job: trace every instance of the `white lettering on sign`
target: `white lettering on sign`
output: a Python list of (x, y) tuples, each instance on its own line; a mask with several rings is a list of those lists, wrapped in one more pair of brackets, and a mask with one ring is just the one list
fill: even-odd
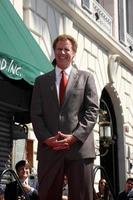
[(11, 74), (21, 77), (21, 70), (22, 68), (16, 64), (14, 60), (12, 58), (12, 60), (8, 62), (5, 58), (0, 58), (0, 71), (6, 71)]

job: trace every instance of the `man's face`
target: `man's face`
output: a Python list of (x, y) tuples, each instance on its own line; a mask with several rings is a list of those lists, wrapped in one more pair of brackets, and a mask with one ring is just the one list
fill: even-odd
[(133, 187), (133, 182), (129, 180), (126, 184), (126, 192), (130, 191)]
[(20, 179), (25, 179), (29, 176), (30, 172), (29, 167), (25, 166), (21, 166), (21, 168), (20, 166), (17, 172), (18, 175)]
[(57, 66), (61, 68), (62, 69), (64, 69), (68, 67), (72, 62), (74, 55), (75, 57), (75, 52), (73, 51), (71, 42), (68, 40), (61, 40), (57, 42), (56, 47), (54, 53), (55, 53), (55, 57)]

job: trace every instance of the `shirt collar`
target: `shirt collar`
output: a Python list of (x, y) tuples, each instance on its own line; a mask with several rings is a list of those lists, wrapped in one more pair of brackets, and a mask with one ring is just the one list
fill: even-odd
[[(69, 76), (72, 68), (72, 65), (69, 66), (64, 70), (67, 75)], [(62, 70), (63, 69), (59, 68), (56, 64), (55, 71), (56, 69), (56, 75), (59, 76)]]
[(28, 183), (28, 177), (25, 179), (20, 179), (20, 182), (23, 183)]

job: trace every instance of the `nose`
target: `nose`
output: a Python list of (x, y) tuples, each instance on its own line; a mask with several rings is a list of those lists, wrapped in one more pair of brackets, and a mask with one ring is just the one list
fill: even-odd
[(28, 170), (25, 168), (23, 170), (24, 173), (27, 173)]
[(65, 54), (65, 50), (63, 49), (61, 49), (61, 53), (64, 54)]

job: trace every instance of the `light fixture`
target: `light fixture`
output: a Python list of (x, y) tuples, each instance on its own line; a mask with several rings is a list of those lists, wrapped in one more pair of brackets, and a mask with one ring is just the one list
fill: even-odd
[(99, 130), (100, 142), (101, 144), (99, 145), (101, 145), (105, 148), (109, 148), (110, 144), (112, 143), (112, 139), (111, 130), (110, 122), (106, 121), (102, 121), (104, 122), (99, 122)]
[[(109, 148), (112, 143), (112, 135), (111, 120), (110, 113), (107, 106), (104, 101), (104, 109), (100, 109), (99, 114), (99, 132), (100, 148), (100, 154), (101, 156), (105, 156), (108, 152)], [(106, 108), (105, 106), (106, 105)]]
[(25, 124), (18, 124), (14, 123), (12, 127), (12, 136), (14, 140), (21, 139), (27, 139), (28, 137), (28, 126)]

